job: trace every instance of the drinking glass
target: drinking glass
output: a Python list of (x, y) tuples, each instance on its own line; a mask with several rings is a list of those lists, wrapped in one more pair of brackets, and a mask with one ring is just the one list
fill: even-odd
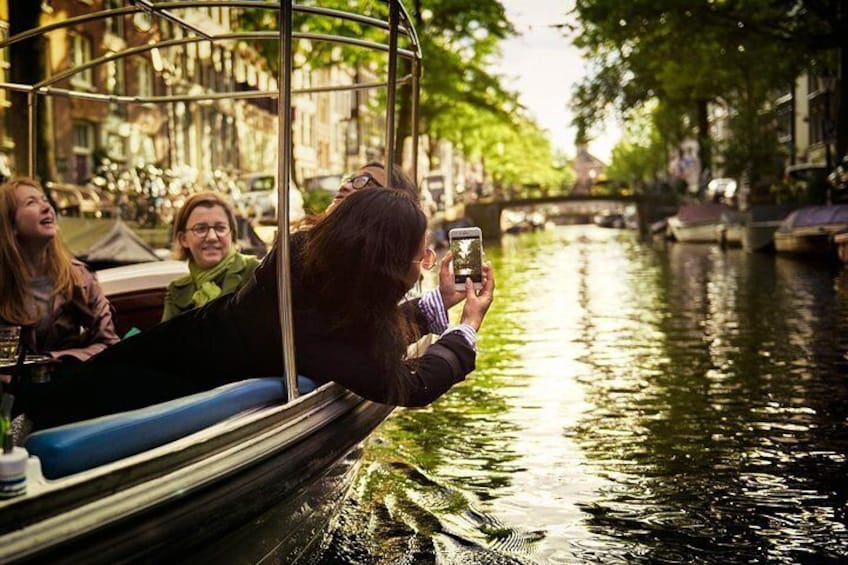
[(17, 325), (12, 325), (0, 324), (0, 363), (5, 364), (14, 363), (17, 359), (19, 353), (20, 343), (21, 326)]

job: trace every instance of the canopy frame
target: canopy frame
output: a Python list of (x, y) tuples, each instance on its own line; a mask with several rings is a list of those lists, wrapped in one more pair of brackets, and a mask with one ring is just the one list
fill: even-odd
[[(418, 37), (409, 14), (399, 0), (388, 0), (387, 20), (341, 10), (294, 4), (292, 0), (266, 1), (258, 0), (189, 0), (154, 2), (147, 0), (127, 0), (128, 5), (91, 12), (19, 33), (0, 42), (0, 49), (51, 32), (105, 19), (143, 13), (166, 20), (183, 30), (188, 36), (124, 48), (63, 71), (32, 85), (0, 81), (0, 89), (27, 94), (27, 174), (33, 176), (36, 170), (36, 129), (40, 98), (61, 97), (120, 105), (194, 103), (228, 99), (235, 100), (274, 98), (278, 100), (277, 177), (278, 204), (276, 250), (278, 254), (278, 312), (281, 329), (283, 362), (289, 402), (298, 397), (290, 285), (289, 238), (281, 235), (289, 233), (289, 195), (292, 151), (292, 96), (304, 94), (386, 88), (386, 101), (384, 141), (387, 178), (392, 176), (396, 143), (396, 95), (398, 86), (409, 85), (411, 89), (412, 177), (417, 183), (419, 98), (422, 54)], [(56, 86), (61, 82), (85, 71), (161, 48), (181, 47), (202, 42), (218, 42), (240, 40), (278, 40), (279, 44), (280, 72), (276, 90), (182, 94), (143, 97), (101, 93)], [(352, 85), (326, 85), (294, 90), (291, 84), (294, 44), (302, 40), (326, 42), (356, 47), (388, 54), (387, 80), (365, 82)], [(278, 29), (273, 32), (245, 31), (220, 34), (209, 33), (173, 12), (207, 7), (265, 9), (279, 12)], [(384, 44), (341, 35), (297, 32), (292, 29), (294, 13), (310, 14), (352, 22), (388, 32), (388, 43)], [(398, 78), (397, 67), (399, 58), (411, 61), (411, 73)], [(408, 44), (407, 48), (398, 47), (401, 35)]]

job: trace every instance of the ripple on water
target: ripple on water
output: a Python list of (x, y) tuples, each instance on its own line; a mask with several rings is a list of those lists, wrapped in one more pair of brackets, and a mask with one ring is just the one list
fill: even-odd
[(505, 240), (502, 248), (486, 245), (499, 277), (498, 297), (481, 332), (477, 371), (428, 410), (397, 412), (377, 433), (385, 442), (369, 444), (367, 464), (330, 552), (355, 554), (349, 563), (848, 563), (848, 461), (848, 386), (848, 276), (778, 258), (696, 245), (642, 246), (612, 231), (581, 227), (559, 229)]

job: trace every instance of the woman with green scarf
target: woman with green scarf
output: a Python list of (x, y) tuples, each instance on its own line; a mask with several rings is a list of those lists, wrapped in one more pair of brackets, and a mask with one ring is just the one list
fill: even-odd
[(259, 262), (256, 257), (238, 253), (234, 245), (237, 233), (235, 215), (231, 205), (218, 194), (211, 192), (200, 192), (190, 196), (175, 216), (174, 225), (174, 253), (177, 259), (188, 259), (189, 274), (173, 281), (168, 285), (162, 320), (166, 320), (203, 305), (219, 296), (232, 293), (249, 279)]

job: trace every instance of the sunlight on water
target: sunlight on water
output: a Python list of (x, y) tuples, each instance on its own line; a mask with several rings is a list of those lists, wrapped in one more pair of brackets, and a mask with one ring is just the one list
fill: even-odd
[(367, 444), (362, 472), (324, 558), (326, 563), (725, 563), (730, 562), (811, 563), (848, 561), (848, 490), (844, 481), (848, 451), (848, 276), (823, 266), (706, 245), (643, 246), (629, 232), (584, 226), (504, 237), (500, 246), (485, 244), (498, 276), (497, 300), (481, 331), (477, 371), (427, 410), (397, 410)]

